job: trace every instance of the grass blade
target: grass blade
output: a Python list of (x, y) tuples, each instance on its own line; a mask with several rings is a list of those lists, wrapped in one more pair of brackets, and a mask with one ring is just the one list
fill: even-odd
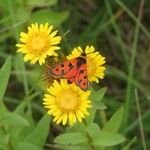
[(0, 77), (1, 81), (0, 88), (0, 102), (2, 100), (5, 93), (5, 91), (7, 87), (8, 82), (11, 70), (11, 57), (9, 57), (6, 61), (2, 67), (0, 71)]
[(140, 5), (139, 11), (138, 20), (135, 30), (133, 45), (131, 55), (131, 59), (129, 65), (128, 77), (127, 84), (126, 96), (125, 107), (124, 118), (123, 123), (124, 129), (127, 126), (129, 114), (130, 109), (130, 105), (132, 96), (132, 83), (131, 81), (133, 77), (134, 68), (135, 62), (135, 58), (137, 50), (138, 40), (140, 27), (140, 23), (142, 16), (143, 9), (144, 5), (144, 0), (141, 0)]
[(143, 126), (141, 115), (141, 112), (140, 107), (138, 93), (136, 88), (135, 90), (135, 97), (137, 108), (137, 109), (139, 120), (140, 131), (142, 140), (143, 148), (143, 150), (147, 150), (145, 139), (144, 131)]

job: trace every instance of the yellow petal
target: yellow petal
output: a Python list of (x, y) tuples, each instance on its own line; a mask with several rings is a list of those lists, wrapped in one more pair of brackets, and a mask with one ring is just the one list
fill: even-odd
[(64, 113), (63, 116), (63, 124), (64, 126), (67, 122), (67, 120), (68, 116), (67, 113)]
[(35, 56), (31, 54), (26, 54), (24, 57), (24, 61), (32, 60), (31, 59)]
[(58, 30), (54, 31), (50, 34), (51, 39), (52, 38), (57, 34)]
[(60, 43), (61, 39), (61, 37), (60, 36), (56, 36), (58, 37), (54, 37), (51, 41), (51, 44), (55, 45), (59, 43)]

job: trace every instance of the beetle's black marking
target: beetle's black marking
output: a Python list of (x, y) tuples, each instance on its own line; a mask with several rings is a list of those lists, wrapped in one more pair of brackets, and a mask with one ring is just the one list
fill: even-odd
[(84, 70), (80, 70), (80, 74), (83, 74), (84, 72)]
[(58, 67), (57, 69), (56, 67), (56, 71), (59, 71)]
[(86, 77), (88, 76), (84, 76), (84, 79), (88, 78)]
[(64, 64), (61, 64), (62, 69), (64, 66)]
[(86, 53), (84, 52), (81, 54), (84, 58), (86, 55)]
[(77, 57), (77, 61), (78, 59), (77, 64), (77, 69), (79, 69), (82, 64), (86, 64), (86, 59), (82, 57)]
[(69, 62), (68, 66), (71, 70), (73, 67), (74, 66), (70, 63)]
[(86, 85), (86, 82), (83, 82), (83, 85)]
[(80, 79), (79, 82), (80, 84), (82, 81), (82, 79)]
[(67, 80), (67, 81), (70, 85), (72, 82), (73, 81)]

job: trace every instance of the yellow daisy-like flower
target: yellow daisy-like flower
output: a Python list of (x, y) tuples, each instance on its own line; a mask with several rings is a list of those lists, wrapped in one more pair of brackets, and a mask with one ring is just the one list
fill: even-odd
[(87, 67), (87, 71), (88, 79), (90, 82), (94, 81), (98, 83), (99, 83), (99, 82), (98, 78), (103, 79), (105, 74), (104, 73), (105, 69), (107, 69), (103, 66), (105, 63), (105, 57), (102, 56), (99, 52), (95, 52), (95, 48), (92, 46), (86, 46), (85, 50), (83, 51), (81, 47), (79, 45), (78, 47), (73, 49), (72, 54), (71, 54), (67, 57), (69, 61), (70, 60), (77, 57), (81, 56), (83, 52), (84, 54), (84, 51), (86, 55)]
[(71, 125), (75, 123), (78, 119), (81, 123), (82, 121), (82, 119), (86, 117), (85, 116), (89, 115), (87, 108), (90, 108), (91, 106), (91, 101), (89, 100), (90, 92), (90, 91), (83, 92), (85, 91), (83, 91), (78, 87), (74, 84), (68, 84), (67, 81), (68, 80), (62, 79), (59, 84), (55, 79), (53, 85), (48, 88), (48, 94), (45, 94), (44, 97), (44, 103), (43, 101), (44, 107), (48, 109), (48, 114), (53, 116), (54, 118), (54, 123), (55, 121), (58, 125), (61, 121), (64, 126), (67, 122)]
[(57, 30), (52, 32), (53, 26), (49, 26), (47, 22), (45, 25), (43, 24), (38, 25), (37, 23), (33, 24), (30, 24), (32, 25), (28, 27), (28, 31), (27, 33), (21, 32), (20, 34), (20, 38), (21, 44), (16, 44), (16, 45), (19, 49), (16, 51), (19, 52), (25, 53), (24, 60), (24, 61), (28, 61), (28, 60), (32, 63), (30, 64), (34, 64), (38, 61), (40, 65), (44, 64), (47, 56), (57, 56), (56, 50), (60, 49), (60, 47), (56, 45), (59, 44), (61, 40), (61, 36), (56, 36), (57, 32), (58, 32)]

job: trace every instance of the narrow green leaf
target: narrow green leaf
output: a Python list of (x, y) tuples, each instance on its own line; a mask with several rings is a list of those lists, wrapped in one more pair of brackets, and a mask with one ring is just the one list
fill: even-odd
[(8, 83), (9, 78), (11, 69), (11, 57), (9, 57), (5, 62), (0, 71), (0, 82), (1, 80), (0, 87), (0, 101), (1, 101), (5, 93), (6, 88)]
[(93, 137), (91, 138), (98, 136), (96, 135), (100, 134), (100, 127), (95, 123), (91, 123), (85, 127), (85, 131), (91, 136), (89, 137)]
[(125, 142), (125, 138), (121, 135), (117, 133), (112, 132), (108, 132), (102, 131), (101, 134), (100, 134), (95, 138), (93, 140), (93, 144), (96, 146), (111, 146), (119, 144), (123, 142), (124, 140)]
[(42, 23), (47, 22), (51, 25), (58, 26), (62, 24), (69, 16), (69, 12), (68, 11), (60, 12), (56, 12), (49, 10), (39, 10), (41, 11), (37, 11), (32, 14), (31, 18), (31, 22), (33, 22)]
[[(23, 71), (22, 67), (24, 62), (23, 61), (23, 56), (18, 54), (14, 57), (16, 58), (13, 60), (13, 67), (14, 67), (16, 72), (22, 71), (20, 72), (26, 73), (24, 72)], [(23, 82), (23, 76), (19, 74), (16, 74), (16, 76), (19, 81), (19, 82)], [(19, 63), (18, 64), (18, 62), (19, 62)]]
[(22, 75), (18, 74), (16, 74), (18, 79), (19, 79), (19, 81), (23, 83), (25, 94), (26, 95), (28, 95), (29, 91), (28, 82), (26, 73), (25, 62), (23, 60), (23, 55), (19, 53), (15, 56), (15, 58), (13, 64), (15, 68), (16, 71), (19, 72), (17, 71), (22, 72)]
[(97, 92), (92, 94), (91, 97), (92, 100), (98, 102), (100, 102), (104, 96), (104, 95), (106, 92), (107, 88), (105, 87), (100, 89), (97, 91)]
[(15, 149), (16, 150), (40, 150), (42, 149), (32, 143), (26, 142), (20, 142)]
[(33, 7), (43, 7), (55, 5), (57, 2), (57, 0), (39, 0), (41, 1), (33, 0), (27, 0), (26, 4)]
[(7, 111), (7, 110), (3, 102), (1, 100), (0, 105), (0, 120), (2, 116), (3, 118), (3, 116)]
[(89, 116), (86, 117), (86, 120), (87, 124), (92, 123), (94, 121), (96, 113), (96, 109), (92, 108), (90, 109), (89, 110)]
[(19, 115), (18, 114), (6, 112), (3, 116), (0, 121), (1, 124), (6, 125), (10, 125), (13, 126), (11, 125), (18, 126), (29, 126), (29, 123), (26, 119)]
[(38, 146), (38, 147), (42, 149), (42, 148), (44, 145), (46, 141), (47, 137), (49, 133), (49, 127), (50, 119), (48, 115), (46, 115), (48, 114), (44, 115), (37, 125), (33, 132), (27, 137), (26, 141), (27, 141)]
[(114, 131), (115, 132), (116, 130), (117, 132), (120, 127), (122, 122), (124, 110), (124, 109), (123, 105), (122, 107), (117, 110), (119, 111), (116, 111), (106, 124), (102, 130), (105, 131), (103, 130), (108, 131)]
[(87, 139), (85, 135), (81, 133), (65, 133), (67, 134), (62, 134), (58, 136), (54, 139), (54, 142), (60, 144), (79, 144), (83, 143), (87, 141)]
[(92, 107), (96, 109), (103, 110), (107, 108), (103, 102), (92, 102)]

